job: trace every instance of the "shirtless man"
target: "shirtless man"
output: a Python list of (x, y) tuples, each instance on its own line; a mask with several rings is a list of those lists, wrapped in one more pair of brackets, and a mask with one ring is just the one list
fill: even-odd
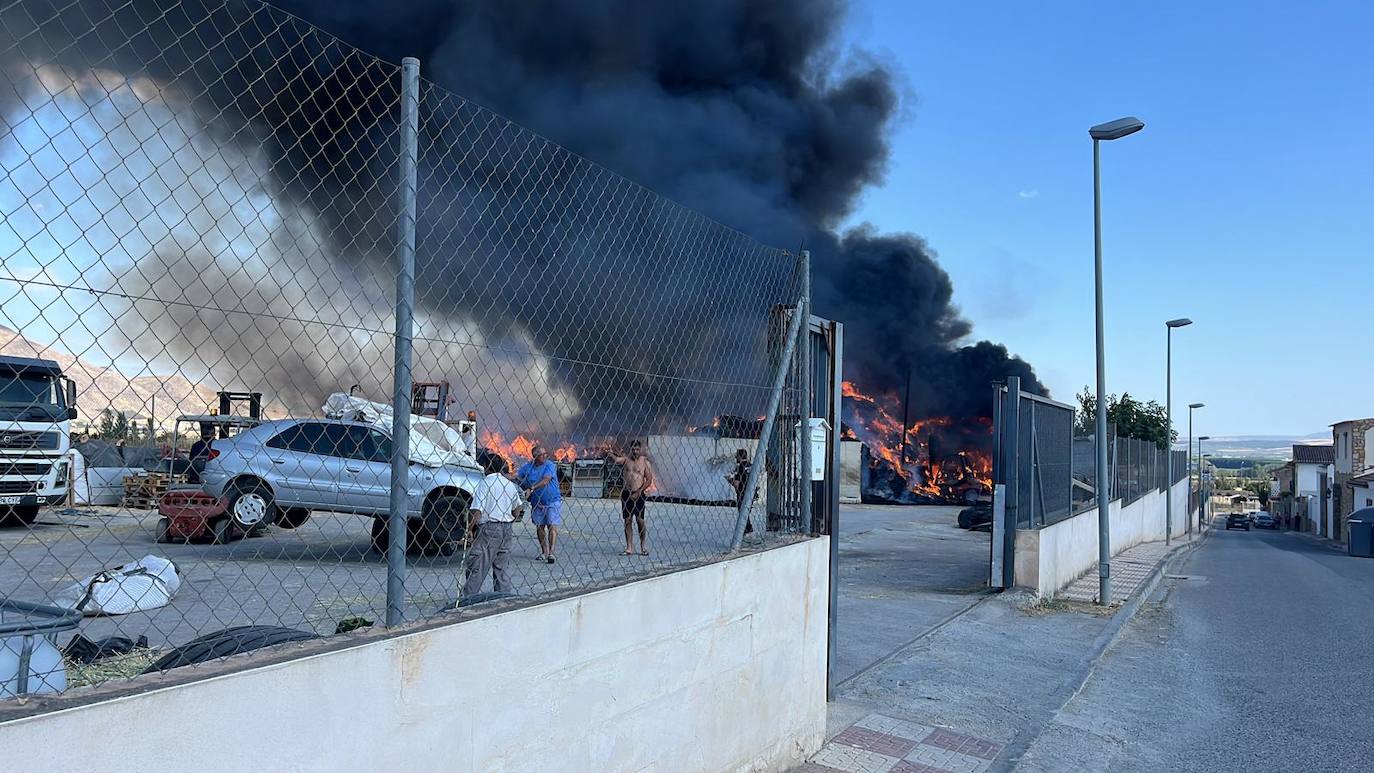
[(640, 555), (649, 556), (647, 541), (648, 532), (645, 517), (645, 504), (647, 492), (654, 482), (653, 470), (648, 458), (643, 455), (640, 441), (635, 440), (631, 442), (628, 458), (612, 452), (609, 457), (623, 467), (623, 487), (621, 495), (622, 513), (626, 543), (623, 555), (634, 555), (633, 534), (633, 526), (637, 525), (640, 544)]

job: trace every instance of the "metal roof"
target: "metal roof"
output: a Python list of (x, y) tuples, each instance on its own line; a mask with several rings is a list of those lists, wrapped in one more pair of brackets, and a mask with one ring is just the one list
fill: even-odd
[(1303, 463), (1334, 464), (1334, 446), (1330, 444), (1317, 445), (1296, 444), (1292, 446), (1293, 458), (1294, 462)]

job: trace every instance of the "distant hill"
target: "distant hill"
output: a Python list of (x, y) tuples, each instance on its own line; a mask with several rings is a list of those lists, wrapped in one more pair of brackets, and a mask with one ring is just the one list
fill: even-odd
[[(1279, 435), (1250, 435), (1213, 437), (1203, 443), (1203, 452), (1222, 457), (1257, 459), (1269, 459), (1287, 461), (1292, 459), (1292, 445), (1314, 445), (1329, 444), (1331, 440), (1330, 431), (1301, 436)], [(1185, 447), (1187, 441), (1185, 437), (1181, 443), (1175, 445), (1180, 449)]]
[(112, 409), (145, 419), (155, 414), (159, 425), (169, 425), (176, 414), (204, 412), (216, 402), (215, 390), (192, 382), (181, 375), (128, 377), (112, 367), (93, 365), (72, 354), (38, 344), (6, 326), (0, 326), (0, 354), (54, 360), (60, 364), (65, 374), (77, 382), (79, 418), (75, 426), (82, 427), (97, 420), (102, 410)]

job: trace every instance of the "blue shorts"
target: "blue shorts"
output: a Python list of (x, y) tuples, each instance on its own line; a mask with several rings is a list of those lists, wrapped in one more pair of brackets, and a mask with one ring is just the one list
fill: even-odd
[(558, 500), (551, 503), (532, 505), (531, 521), (537, 526), (561, 525), (561, 515), (562, 501)]

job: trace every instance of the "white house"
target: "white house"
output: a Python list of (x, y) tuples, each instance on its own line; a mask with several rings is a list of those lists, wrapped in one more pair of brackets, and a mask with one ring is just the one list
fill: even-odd
[(1334, 445), (1322, 445), (1296, 445), (1292, 446), (1294, 467), (1295, 515), (1306, 516), (1308, 522), (1304, 529), (1325, 536), (1331, 536), (1333, 527), (1332, 518), (1334, 512), (1329, 495), (1334, 478)]

